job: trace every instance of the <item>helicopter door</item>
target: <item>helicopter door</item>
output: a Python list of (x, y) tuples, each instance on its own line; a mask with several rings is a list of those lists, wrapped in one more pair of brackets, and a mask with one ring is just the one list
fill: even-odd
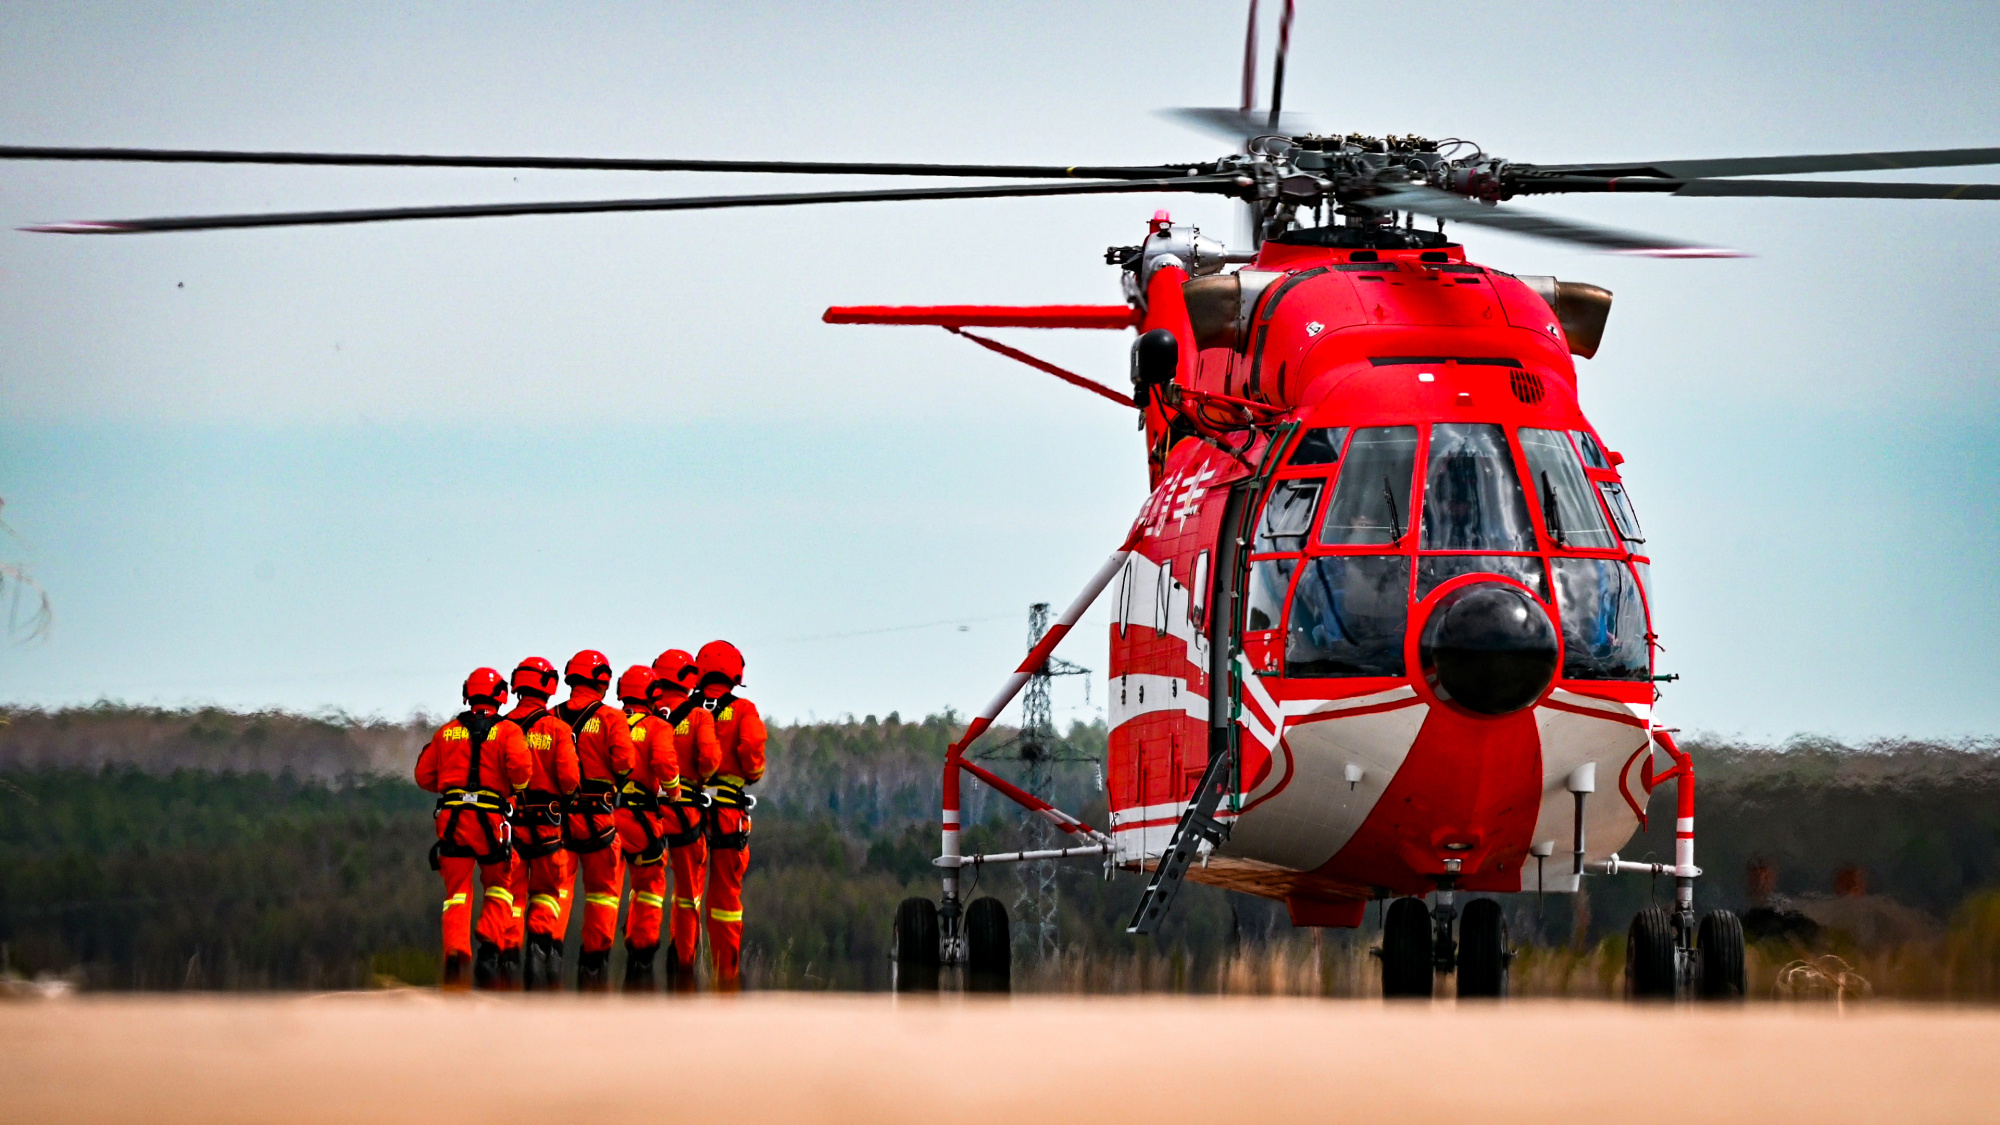
[(1208, 759), (1227, 751), (1233, 722), (1231, 662), (1235, 659), (1241, 636), (1240, 616), (1247, 575), (1247, 557), (1242, 541), (1247, 528), (1244, 516), (1255, 498), (1259, 480), (1254, 478), (1236, 484), (1231, 490), (1225, 506), (1211, 580), (1212, 587), (1206, 598), (1210, 610), (1207, 623), (1208, 649), (1209, 728), (1207, 752), (1200, 763), (1204, 768)]

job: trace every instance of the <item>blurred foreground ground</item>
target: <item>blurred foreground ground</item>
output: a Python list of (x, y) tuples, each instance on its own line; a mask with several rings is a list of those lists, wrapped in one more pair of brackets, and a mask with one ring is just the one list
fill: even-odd
[(1493, 1007), (1270, 998), (937, 998), (777, 993), (640, 1000), (472, 996), (406, 989), (296, 997), (102, 997), (0, 1004), (0, 1086), (11, 1121), (547, 1123), (582, 1119), (672, 1122), (1169, 1121), (1218, 1112), (1263, 1121), (1358, 1119), (1382, 1114), (1402, 1122), (1991, 1120), (1990, 1049), (2000, 1038), (2000, 1010), (1896, 1005), (1754, 1005), (1730, 1008), (1642, 1008), (1591, 1002), (1514, 1002)]

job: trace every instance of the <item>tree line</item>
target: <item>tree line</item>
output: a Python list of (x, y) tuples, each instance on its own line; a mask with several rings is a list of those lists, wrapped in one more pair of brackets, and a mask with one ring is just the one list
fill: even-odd
[[(77, 973), (94, 988), (345, 988), (436, 979), (438, 882), (426, 865), (432, 798), (412, 785), (408, 773), (432, 720), (391, 723), (328, 715), (100, 707), (0, 713), (0, 970)], [(1976, 893), (2000, 885), (2000, 748), (1991, 743), (1882, 742), (1856, 746), (1807, 739), (1766, 747), (1689, 739), (1700, 772), (1698, 908), (1757, 906), (1887, 942), (1945, 926)], [(753, 987), (884, 988), (891, 916), (901, 897), (936, 894), (937, 796), (943, 752), (963, 723), (950, 713), (906, 721), (896, 715), (771, 727), (770, 777), (760, 786), (745, 916), (746, 983)], [(1048, 981), (1116, 980), (1164, 988), (1218, 988), (1251, 949), (1361, 950), (1370, 933), (1292, 931), (1281, 904), (1189, 885), (1166, 929), (1153, 939), (1128, 938), (1123, 929), (1142, 882), (1084, 860), (1058, 869), (1058, 923), (1065, 970)], [(1630, 878), (1594, 880), (1583, 900), (1506, 896), (1516, 937), (1545, 946), (1582, 948), (1616, 940), (1635, 910), (1671, 889)], [(1035, 829), (1012, 804), (976, 784), (967, 791), (968, 849), (1016, 848)], [(1086, 762), (1058, 770), (1056, 801), (1100, 826), (1107, 819), (1099, 772)], [(1651, 826), (1624, 851), (1628, 858), (1672, 855), (1671, 797), (1655, 798)], [(1013, 907), (1021, 886), (1015, 871), (990, 868), (967, 880)], [(1076, 748), (1102, 756), (1105, 728), (1077, 724), (1065, 736)]]

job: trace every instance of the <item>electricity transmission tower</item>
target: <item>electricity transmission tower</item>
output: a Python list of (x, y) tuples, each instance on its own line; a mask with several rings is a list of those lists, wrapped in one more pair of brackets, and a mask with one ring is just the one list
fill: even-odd
[[(1052, 800), (1056, 764), (1098, 761), (1061, 739), (1055, 731), (1049, 692), (1054, 676), (1089, 675), (1090, 669), (1051, 656), (1041, 669), (1032, 674), (1024, 693), (1019, 732), (1010, 739), (974, 756), (981, 759), (1020, 761), (1027, 767), (1021, 788), (1045, 801)], [(1015, 940), (1025, 953), (1030, 946), (1039, 960), (1046, 961), (1058, 951), (1056, 860), (1044, 860), (1019, 865), (1020, 887), (1014, 906)], [(1056, 828), (1040, 816), (1031, 817), (1029, 848), (1061, 847)], [(1028, 641), (1030, 651), (1041, 640), (1049, 625), (1050, 604), (1037, 602), (1030, 607)], [(1084, 684), (1088, 700), (1088, 679)]]

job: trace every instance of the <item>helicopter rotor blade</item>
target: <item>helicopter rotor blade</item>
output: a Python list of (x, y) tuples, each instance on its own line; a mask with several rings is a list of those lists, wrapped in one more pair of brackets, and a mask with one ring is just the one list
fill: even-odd
[(1240, 112), (1246, 119), (1251, 115), (1255, 107), (1258, 37), (1258, 0), (1249, 0), (1246, 37), (1242, 76), (1242, 87)]
[(1412, 184), (1393, 186), (1364, 200), (1369, 208), (1409, 211), (1442, 219), (1493, 228), (1518, 234), (1575, 244), (1602, 251), (1658, 257), (1741, 257), (1736, 251), (1592, 225), (1514, 208), (1490, 205), (1422, 185)]
[(1959, 199), (2000, 200), (2000, 184), (1841, 182), (1735, 179), (1697, 179), (1684, 184), (1672, 193), (1678, 196), (1917, 199)]
[(925, 176), (1054, 179), (1152, 179), (1186, 174), (1201, 164), (1145, 167), (1003, 165), (733, 160), (333, 153), (84, 147), (0, 146), (0, 160), (89, 161), (330, 166), (420, 167), (680, 172)]
[(1683, 181), (1717, 177), (1887, 170), (2000, 164), (2000, 148), (1965, 148), (1959, 149), (1686, 160), (1645, 163), (1634, 162), (1527, 166), (1536, 174), (1603, 177), (1653, 177)]
[(1275, 58), (1271, 107), (1268, 115), (1267, 128), (1275, 132), (1280, 125), (1287, 57), (1289, 50), (1295, 4), (1294, 0), (1285, 0), (1281, 16), (1278, 46)]
[(1117, 180), (1065, 183), (893, 189), (830, 192), (556, 202), (504, 203), (333, 211), (177, 217), (50, 224), (20, 228), (30, 232), (74, 234), (121, 234), (265, 227), (326, 225), (408, 220), (621, 212), (648, 212), (784, 206), (832, 203), (1160, 192), (1228, 193), (1241, 189), (1237, 178), (1228, 174), (1139, 180)]

